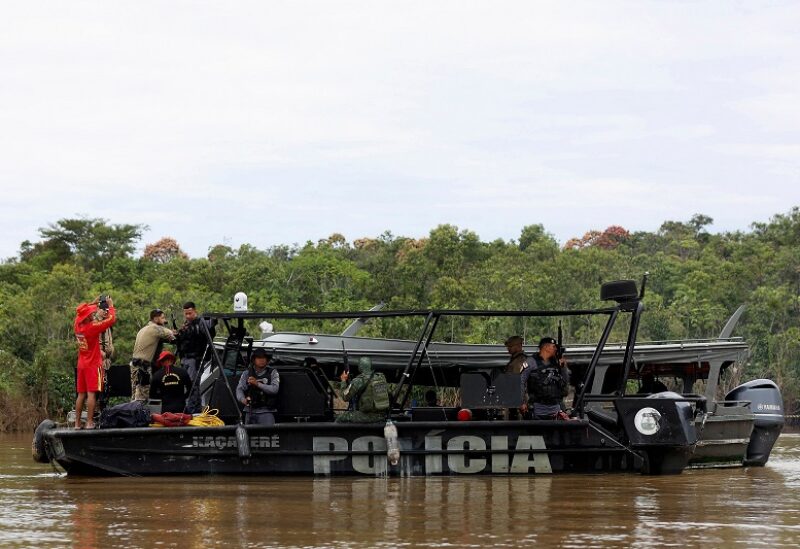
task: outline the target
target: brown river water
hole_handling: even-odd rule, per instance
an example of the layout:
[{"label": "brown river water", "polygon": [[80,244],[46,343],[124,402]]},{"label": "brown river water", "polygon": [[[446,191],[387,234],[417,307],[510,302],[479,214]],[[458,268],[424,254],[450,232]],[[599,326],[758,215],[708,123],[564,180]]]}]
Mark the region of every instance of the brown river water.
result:
[{"label": "brown river water", "polygon": [[243,477],[151,478],[68,478],[30,460],[30,436],[0,436],[0,547],[203,547],[516,547],[538,545],[545,547],[661,547],[665,546],[714,547],[800,547],[800,434],[781,435],[767,467],[691,470],[677,476],[649,477],[633,474],[444,478],[356,478],[334,479]]}]

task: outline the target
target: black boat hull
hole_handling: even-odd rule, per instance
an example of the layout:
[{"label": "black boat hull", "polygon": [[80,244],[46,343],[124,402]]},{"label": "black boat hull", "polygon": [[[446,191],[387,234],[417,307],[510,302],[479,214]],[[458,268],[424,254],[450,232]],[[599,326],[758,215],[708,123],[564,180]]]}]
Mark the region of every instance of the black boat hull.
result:
[{"label": "black boat hull", "polygon": [[629,449],[587,420],[568,421],[418,422],[396,423],[399,433],[400,459],[397,465],[391,465],[387,458],[383,424],[347,425],[324,423],[279,424],[271,427],[246,426],[251,457],[240,457],[235,426],[213,427],[145,428],[78,431],[57,428],[45,434],[49,455],[71,475],[209,475],[213,474],[414,476],[480,474],[588,473],[618,471],[635,471],[658,474],[679,472],[686,466],[692,446],[686,444]]}]

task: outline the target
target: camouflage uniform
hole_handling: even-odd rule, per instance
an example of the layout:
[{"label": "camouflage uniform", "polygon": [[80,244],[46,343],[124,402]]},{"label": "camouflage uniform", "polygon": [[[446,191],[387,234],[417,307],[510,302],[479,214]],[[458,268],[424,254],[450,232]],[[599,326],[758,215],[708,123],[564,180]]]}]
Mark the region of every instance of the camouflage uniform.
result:
[{"label": "camouflage uniform", "polygon": [[[387,416],[384,412],[364,412],[359,409],[365,406],[364,398],[366,390],[366,386],[373,371],[371,360],[367,357],[362,357],[359,361],[359,367],[360,373],[349,385],[343,384],[342,399],[349,402],[354,398],[358,396],[358,402],[356,403],[355,410],[349,410],[339,415],[336,419],[336,423],[373,423],[384,422]],[[375,407],[366,405],[366,407]]]},{"label": "camouflage uniform", "polygon": [[[116,358],[113,342],[112,329],[110,328],[100,334],[100,345],[102,360],[103,358],[102,365],[105,372],[111,367],[113,359]],[[98,321],[103,319],[98,316]]]},{"label": "camouflage uniform", "polygon": [[[99,341],[102,360],[103,376],[103,391],[99,394],[98,407],[101,411],[107,403],[110,388],[108,384],[108,371],[116,357],[113,342],[112,330],[110,327],[101,333]],[[101,315],[99,308],[94,317],[97,322],[101,322],[105,319],[105,315]]]}]

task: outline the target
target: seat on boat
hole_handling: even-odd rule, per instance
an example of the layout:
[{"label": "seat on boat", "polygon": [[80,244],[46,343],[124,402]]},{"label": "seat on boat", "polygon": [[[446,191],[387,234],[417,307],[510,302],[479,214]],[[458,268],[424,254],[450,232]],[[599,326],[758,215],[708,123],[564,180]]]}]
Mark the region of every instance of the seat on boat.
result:
[{"label": "seat on boat", "polygon": [[107,371],[108,397],[130,397],[132,394],[130,366],[127,364],[114,364]]},{"label": "seat on boat", "polygon": [[469,372],[461,374],[461,398],[463,406],[474,409],[485,408],[518,408],[522,403],[522,394],[519,374],[501,373],[493,376],[487,372]]},{"label": "seat on boat", "polygon": [[603,410],[596,407],[591,407],[586,409],[586,416],[593,421],[608,429],[616,429],[618,426],[618,418],[616,413]]}]

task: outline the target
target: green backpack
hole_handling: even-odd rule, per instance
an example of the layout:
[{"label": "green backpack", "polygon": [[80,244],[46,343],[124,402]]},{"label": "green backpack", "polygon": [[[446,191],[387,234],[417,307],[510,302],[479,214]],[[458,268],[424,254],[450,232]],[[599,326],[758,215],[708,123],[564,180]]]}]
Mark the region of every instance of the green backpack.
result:
[{"label": "green backpack", "polygon": [[371,375],[367,383],[359,402],[359,410],[366,413],[379,412],[384,412],[390,410],[390,402],[388,390],[388,384],[384,374],[375,372]]}]

